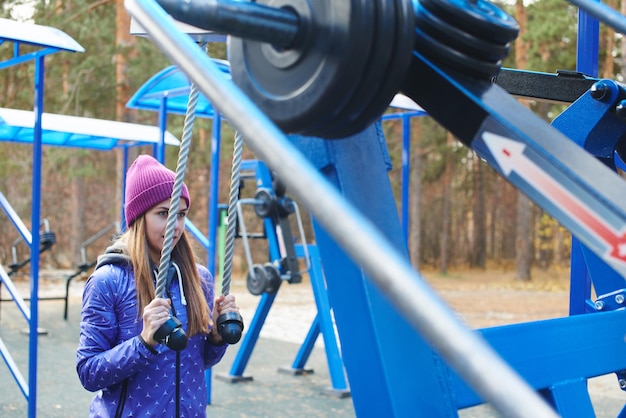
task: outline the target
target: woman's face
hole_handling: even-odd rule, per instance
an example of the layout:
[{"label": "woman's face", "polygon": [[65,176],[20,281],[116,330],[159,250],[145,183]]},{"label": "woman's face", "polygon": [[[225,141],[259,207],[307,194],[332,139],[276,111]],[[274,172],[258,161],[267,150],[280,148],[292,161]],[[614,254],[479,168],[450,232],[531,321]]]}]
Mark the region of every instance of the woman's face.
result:
[{"label": "woman's face", "polygon": [[[147,211],[145,215],[146,238],[148,243],[150,258],[156,265],[160,262],[167,222],[170,205],[169,199],[159,203]],[[176,245],[180,238],[184,230],[185,224],[185,220],[188,210],[188,205],[186,199],[180,199],[179,204],[179,208],[176,222],[174,232],[172,247]]]}]

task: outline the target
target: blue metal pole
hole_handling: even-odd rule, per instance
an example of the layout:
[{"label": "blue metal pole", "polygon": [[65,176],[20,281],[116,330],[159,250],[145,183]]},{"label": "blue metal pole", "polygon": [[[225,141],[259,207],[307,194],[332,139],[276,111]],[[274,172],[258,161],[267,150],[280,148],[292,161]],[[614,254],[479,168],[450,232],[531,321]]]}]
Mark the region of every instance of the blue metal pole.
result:
[{"label": "blue metal pole", "polygon": [[410,116],[405,113],[402,117],[403,137],[402,160],[402,195],[401,212],[402,232],[408,247],[409,239],[409,198],[410,176],[410,158],[411,140],[410,129],[411,131],[410,122]]},{"label": "blue metal pole", "polygon": [[[337,343],[333,322],[331,316],[331,306],[322,270],[321,258],[318,249],[316,245],[308,245],[311,265],[310,279],[314,294],[318,313],[316,319],[322,335],[333,389],[341,391],[347,390],[343,361]],[[311,348],[315,340],[311,341]]]},{"label": "blue metal pole", "polygon": [[212,274],[215,275],[216,269],[216,248],[219,210],[218,206],[219,202],[219,184],[220,162],[221,136],[221,117],[216,113],[213,119],[212,126],[211,170],[210,179],[209,209],[208,228],[208,254],[207,267]]},{"label": "blue metal pole", "polygon": [[159,162],[164,163],[165,159],[165,133],[167,129],[167,96],[163,96],[161,99],[159,113],[159,118],[160,140],[156,146],[155,153],[155,157]]},{"label": "blue metal pole", "polygon": [[[598,70],[599,28],[599,21],[583,10],[579,9],[578,15],[579,19],[578,26],[577,55],[577,71],[581,72],[590,76],[597,76]],[[586,300],[591,297],[591,282],[585,260],[583,254],[583,244],[574,236],[572,236],[570,262],[570,315],[585,313],[586,309]]]},{"label": "blue metal pole", "polygon": [[29,417],[36,418],[37,396],[37,371],[38,323],[38,282],[39,276],[40,238],[39,229],[40,225],[41,195],[42,136],[42,116],[44,104],[44,73],[45,67],[44,56],[39,56],[35,64],[35,107],[34,111],[35,119],[34,129],[33,148],[32,187],[31,220],[32,239],[31,244],[31,261],[30,265],[31,301],[30,306],[31,310],[30,321],[29,354]]},{"label": "blue metal pole", "polygon": [[126,229],[126,224],[124,208],[125,206],[126,177],[126,170],[128,166],[129,156],[128,147],[123,147],[123,156],[122,179],[122,183],[121,188],[122,186],[121,201],[121,217],[120,226],[122,231]]},{"label": "blue metal pole", "polygon": [[254,315],[248,326],[248,331],[244,334],[240,343],[240,347],[234,360],[230,370],[229,375],[235,377],[242,377],[256,343],[260,335],[260,332],[272,305],[276,297],[277,293],[263,293]]},{"label": "blue metal pole", "polygon": [[598,56],[599,34],[599,23],[597,19],[593,17],[583,10],[579,10],[578,14],[579,18],[578,27],[577,56],[577,70],[585,74],[596,78],[598,74]]},{"label": "blue metal pole", "polygon": [[309,357],[313,350],[316,341],[320,333],[320,322],[319,318],[320,314],[318,312],[312,322],[308,332],[303,343],[297,353],[292,364],[292,369],[297,370],[303,370]]},{"label": "blue metal pole", "polygon": [[[216,248],[219,208],[218,210],[219,188],[220,156],[221,142],[221,117],[216,113],[213,119],[212,126],[211,171],[210,184],[208,230],[207,257],[207,267],[214,278],[216,271]],[[211,399],[212,373],[211,369],[207,369],[205,373],[207,400],[207,404],[210,405],[212,401]]]}]

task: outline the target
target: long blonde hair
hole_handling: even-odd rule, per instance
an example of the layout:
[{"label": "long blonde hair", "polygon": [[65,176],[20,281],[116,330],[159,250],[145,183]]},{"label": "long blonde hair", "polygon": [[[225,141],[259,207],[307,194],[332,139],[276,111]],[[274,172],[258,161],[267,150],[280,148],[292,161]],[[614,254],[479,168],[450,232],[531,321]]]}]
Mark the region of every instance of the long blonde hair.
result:
[{"label": "long blonde hair", "polygon": [[[186,331],[189,337],[201,333],[209,333],[210,313],[196,265],[196,258],[192,247],[184,231],[177,244],[172,250],[171,259],[178,264],[182,276],[183,289],[187,302],[188,329]],[[145,219],[143,215],[136,219],[120,239],[124,240],[127,245],[127,249],[133,268],[136,285],[138,302],[138,312],[140,317],[144,309],[156,296],[152,270],[150,265],[149,252],[145,231]]]}]

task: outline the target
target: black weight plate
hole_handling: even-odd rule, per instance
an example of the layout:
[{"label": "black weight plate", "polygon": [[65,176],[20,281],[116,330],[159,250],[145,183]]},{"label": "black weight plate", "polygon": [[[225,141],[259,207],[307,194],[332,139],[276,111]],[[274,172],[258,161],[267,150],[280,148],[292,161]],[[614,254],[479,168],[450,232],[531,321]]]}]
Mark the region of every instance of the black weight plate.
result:
[{"label": "black weight plate", "polygon": [[373,35],[373,40],[364,69],[365,70],[359,83],[347,104],[333,120],[315,134],[326,138],[341,138],[346,136],[346,132],[359,131],[365,128],[365,126],[356,126],[355,121],[376,95],[378,91],[378,86],[384,78],[393,50],[392,46],[395,39],[395,0],[372,0],[374,17],[372,26],[370,30]]},{"label": "black weight plate", "polygon": [[411,0],[395,0],[395,15],[392,20],[396,30],[395,37],[395,41],[390,45],[386,45],[387,48],[392,48],[393,52],[387,67],[386,73],[382,80],[378,83],[377,93],[370,102],[367,108],[361,112],[358,119],[354,122],[355,126],[368,126],[381,116],[395,95],[402,87],[410,65],[415,40],[414,27],[414,12],[413,5]]},{"label": "black weight plate", "polygon": [[519,26],[516,20],[499,8],[485,0],[419,0],[420,3],[430,11],[441,19],[466,32],[488,41],[505,45],[515,39],[519,32]]},{"label": "black weight plate", "polygon": [[303,34],[300,42],[291,50],[278,50],[270,45],[229,37],[228,48],[232,79],[284,132],[308,134],[325,125],[344,107],[358,85],[365,67],[373,38],[371,28],[374,15],[371,0],[347,0],[339,2],[332,0],[268,0],[265,4],[275,7],[289,7],[299,15]]},{"label": "black weight plate", "polygon": [[253,271],[254,275],[249,272],[247,275],[246,285],[249,292],[253,295],[258,296],[262,294],[266,290],[268,283],[268,278],[266,274],[265,270],[262,265],[255,264],[253,267]]},{"label": "black weight plate", "polygon": [[504,45],[498,44],[483,40],[461,30],[454,26],[443,21],[419,4],[416,11],[416,26],[433,38],[455,50],[473,57],[477,59],[495,62],[504,59],[508,54],[510,50],[509,44]]},{"label": "black weight plate", "polygon": [[500,70],[501,66],[501,62],[493,63],[478,60],[447,47],[429,36],[416,26],[415,29],[416,39],[415,50],[419,52],[439,65],[446,66],[467,75],[484,79],[488,79],[496,75]]}]

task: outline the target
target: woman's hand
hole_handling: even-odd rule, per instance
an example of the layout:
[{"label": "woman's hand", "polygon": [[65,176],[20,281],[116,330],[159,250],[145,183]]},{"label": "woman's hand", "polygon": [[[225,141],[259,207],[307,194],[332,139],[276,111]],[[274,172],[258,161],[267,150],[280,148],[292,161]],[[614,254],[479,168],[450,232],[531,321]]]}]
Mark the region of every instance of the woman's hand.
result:
[{"label": "woman's hand", "polygon": [[231,312],[239,312],[239,308],[236,303],[234,295],[229,294],[227,295],[222,295],[216,298],[214,305],[212,316],[213,323],[210,335],[210,339],[213,344],[219,345],[224,343],[222,338],[219,333],[215,325],[219,316],[226,313]]},{"label": "woman's hand", "polygon": [[171,301],[170,299],[160,298],[155,298],[144,308],[142,318],[143,316],[143,329],[141,333],[141,336],[148,345],[155,347],[159,344],[154,338],[155,332],[170,318]]}]

